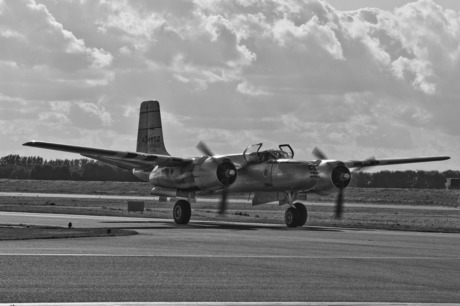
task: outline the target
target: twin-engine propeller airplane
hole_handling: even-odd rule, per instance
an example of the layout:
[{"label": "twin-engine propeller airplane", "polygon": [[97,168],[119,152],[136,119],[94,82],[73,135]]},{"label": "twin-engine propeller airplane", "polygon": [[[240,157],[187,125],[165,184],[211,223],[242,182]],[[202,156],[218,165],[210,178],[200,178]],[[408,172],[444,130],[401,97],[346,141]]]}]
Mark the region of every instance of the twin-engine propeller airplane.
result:
[{"label": "twin-engine propeller airplane", "polygon": [[178,224],[187,224],[191,217],[191,202],[197,194],[221,194],[220,209],[221,214],[226,210],[228,192],[253,193],[252,205],[256,205],[278,201],[280,205],[289,204],[285,214],[285,222],[288,227],[304,226],[307,219],[307,209],[303,203],[294,201],[306,200],[306,193],[328,194],[337,191],[336,217],[340,218],[343,207],[343,191],[350,183],[352,174],[351,170],[377,166],[447,160],[447,156],[390,159],[374,159],[341,161],[328,159],[317,147],[312,151],[317,160],[306,161],[294,160],[294,152],[289,144],[281,144],[278,149],[261,150],[261,143],[250,146],[241,154],[216,155],[201,141],[197,147],[204,156],[189,158],[172,157],[166,150],[164,145],[159,103],[155,101],[146,101],[141,104],[136,152],[117,151],[34,141],[25,143],[26,146],[78,153],[86,157],[132,171],[135,176],[154,185],[150,193],[156,196],[179,197],[173,208],[173,219]]}]

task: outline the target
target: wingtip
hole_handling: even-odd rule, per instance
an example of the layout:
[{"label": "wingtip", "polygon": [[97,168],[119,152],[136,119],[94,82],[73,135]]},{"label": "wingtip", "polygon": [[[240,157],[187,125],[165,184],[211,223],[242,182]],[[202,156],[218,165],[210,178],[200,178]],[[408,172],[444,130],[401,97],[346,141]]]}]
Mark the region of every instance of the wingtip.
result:
[{"label": "wingtip", "polygon": [[44,144],[44,142],[36,141],[37,140],[34,140],[27,142],[22,145],[25,146],[37,147],[41,144]]},{"label": "wingtip", "polygon": [[22,144],[24,146],[31,146],[37,141],[33,140]]}]

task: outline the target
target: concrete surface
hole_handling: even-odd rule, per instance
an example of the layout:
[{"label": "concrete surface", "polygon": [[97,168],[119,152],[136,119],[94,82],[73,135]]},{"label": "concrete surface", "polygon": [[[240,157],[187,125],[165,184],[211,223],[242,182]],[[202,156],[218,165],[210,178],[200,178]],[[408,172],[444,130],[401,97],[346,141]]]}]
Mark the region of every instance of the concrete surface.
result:
[{"label": "concrete surface", "polygon": [[177,302],[186,301],[209,302],[354,302],[415,303],[460,303],[460,235],[312,227],[289,229],[282,225],[228,223],[222,222],[193,222],[185,226],[177,226],[170,220],[135,218],[16,213],[0,212],[0,224],[31,224],[65,226],[70,220],[75,227],[112,227],[136,229],[140,235],[125,237],[7,241],[0,241],[0,303],[91,302]]}]

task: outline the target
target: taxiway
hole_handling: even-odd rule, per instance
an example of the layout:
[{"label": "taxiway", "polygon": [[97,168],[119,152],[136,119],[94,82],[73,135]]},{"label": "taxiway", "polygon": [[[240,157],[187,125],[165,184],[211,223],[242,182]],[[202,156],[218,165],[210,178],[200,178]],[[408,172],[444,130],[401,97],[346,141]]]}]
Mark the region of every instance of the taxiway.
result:
[{"label": "taxiway", "polygon": [[0,224],[34,224],[64,226],[71,220],[75,227],[103,227],[135,229],[140,235],[125,237],[0,241],[0,303],[75,302],[211,301],[228,302],[318,302],[322,301],[377,302],[433,302],[452,303],[460,301],[460,238],[459,234],[423,233],[312,227],[289,229],[281,225],[232,223],[196,221],[184,226],[177,226],[171,220],[138,218],[16,213],[0,212]]}]

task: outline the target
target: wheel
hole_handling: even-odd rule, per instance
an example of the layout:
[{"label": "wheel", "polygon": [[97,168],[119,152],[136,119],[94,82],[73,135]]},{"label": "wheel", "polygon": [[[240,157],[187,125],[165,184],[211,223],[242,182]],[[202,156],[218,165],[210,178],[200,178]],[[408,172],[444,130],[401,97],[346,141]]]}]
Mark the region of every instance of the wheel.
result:
[{"label": "wheel", "polygon": [[298,221],[298,226],[302,226],[306,223],[308,215],[307,210],[305,205],[299,202],[295,203],[294,204],[299,216]]},{"label": "wheel", "polygon": [[298,223],[299,214],[297,210],[293,207],[291,207],[287,209],[285,213],[285,222],[288,227],[296,227]]},{"label": "wheel", "polygon": [[175,204],[173,210],[173,217],[176,224],[188,224],[189,221],[191,217],[191,209],[190,204],[188,201],[184,200],[178,200]]}]

